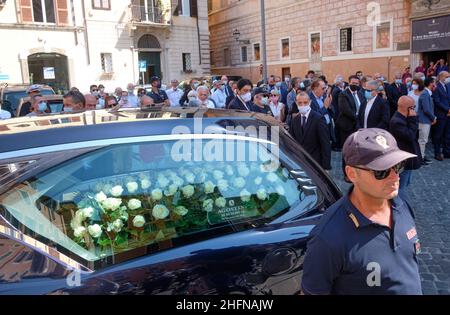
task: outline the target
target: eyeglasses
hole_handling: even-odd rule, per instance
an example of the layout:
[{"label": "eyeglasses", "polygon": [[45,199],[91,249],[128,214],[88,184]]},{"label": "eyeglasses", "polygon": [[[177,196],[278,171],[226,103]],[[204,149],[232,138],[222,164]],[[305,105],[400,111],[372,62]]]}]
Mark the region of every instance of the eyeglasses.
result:
[{"label": "eyeglasses", "polygon": [[96,89],[93,89],[92,92],[98,92],[100,90]]},{"label": "eyeglasses", "polygon": [[390,176],[391,172],[391,170],[394,170],[396,174],[399,174],[403,172],[405,165],[405,161],[403,161],[387,170],[377,171],[369,169],[359,167],[355,166],[350,166],[357,169],[358,169],[372,172],[377,180],[383,180]]}]

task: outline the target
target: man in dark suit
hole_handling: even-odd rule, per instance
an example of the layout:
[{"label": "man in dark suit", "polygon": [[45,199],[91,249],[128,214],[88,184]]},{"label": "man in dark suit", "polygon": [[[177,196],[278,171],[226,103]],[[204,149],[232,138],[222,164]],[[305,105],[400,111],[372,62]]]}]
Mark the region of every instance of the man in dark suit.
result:
[{"label": "man in dark suit", "polygon": [[418,139],[418,117],[414,109],[415,104],[413,99],[408,96],[402,96],[398,101],[398,109],[390,121],[390,125],[389,130],[396,140],[399,148],[402,150],[415,155],[417,157],[406,160],[404,171],[400,175],[400,185],[399,190],[406,198],[405,190],[410,184],[412,171],[420,168],[422,164],[422,159]]},{"label": "man in dark suit", "polygon": [[388,130],[390,118],[389,113],[389,109],[387,104],[383,97],[379,95],[378,88],[378,81],[371,81],[366,83],[365,100],[361,106],[358,116],[358,125],[357,129],[364,128],[377,128],[381,129]]},{"label": "man in dark suit", "polygon": [[397,72],[395,75],[395,81],[391,84],[388,87],[387,91],[386,91],[390,108],[390,117],[392,117],[397,110],[397,106],[399,98],[402,96],[406,96],[408,94],[408,90],[406,85],[402,83],[402,76],[401,72]]},{"label": "man in dark suit", "polygon": [[251,94],[252,86],[252,82],[246,79],[242,79],[238,81],[237,85],[238,93],[237,91],[237,96],[229,103],[227,108],[230,109],[240,110],[247,111],[253,111],[253,106],[254,106],[251,101],[252,96]]},{"label": "man in dark suit", "polygon": [[434,105],[432,97],[435,85],[435,79],[431,78],[426,78],[424,84],[424,90],[419,97],[418,107],[419,131],[419,143],[423,160],[423,165],[429,165],[431,162],[431,160],[427,159],[425,155],[426,145],[428,143],[431,127],[436,124],[437,118],[434,113]]},{"label": "man in dark suit", "polygon": [[361,95],[358,93],[360,89],[360,79],[355,75],[351,75],[349,79],[350,84],[348,88],[338,95],[338,102],[339,114],[336,120],[336,125],[339,129],[340,133],[341,147],[345,143],[346,139],[353,133],[357,131],[357,125],[359,111],[364,101]]},{"label": "man in dark suit", "polygon": [[184,90],[184,93],[179,102],[179,105],[182,106],[186,106],[189,102],[189,100],[188,95],[191,90],[196,91],[200,83],[197,79],[191,79],[189,83],[189,86],[186,86]]},{"label": "man in dark suit", "polygon": [[299,115],[295,116],[290,123],[290,133],[299,144],[326,170],[331,170],[331,148],[330,139],[327,126],[324,117],[311,109],[311,100],[308,94],[304,92],[300,92],[296,98],[296,105],[299,111]]},{"label": "man in dark suit", "polygon": [[443,71],[438,76],[439,81],[436,85],[435,90],[432,95],[435,108],[434,112],[437,118],[437,122],[434,130],[433,139],[435,155],[435,159],[441,161],[445,158],[450,158],[450,76],[449,72]]},{"label": "man in dark suit", "polygon": [[329,134],[330,140],[335,141],[334,132],[332,124],[333,112],[331,108],[332,97],[331,94],[326,94],[327,88],[324,80],[318,79],[320,80],[313,81],[311,85],[311,91],[309,92],[309,96],[311,100],[311,109],[316,112],[323,116],[326,122]]}]

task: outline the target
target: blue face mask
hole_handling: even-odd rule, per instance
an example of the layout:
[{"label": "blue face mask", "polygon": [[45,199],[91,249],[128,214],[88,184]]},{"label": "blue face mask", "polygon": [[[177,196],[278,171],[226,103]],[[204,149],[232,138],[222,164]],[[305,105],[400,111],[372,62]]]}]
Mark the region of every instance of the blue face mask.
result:
[{"label": "blue face mask", "polygon": [[426,79],[425,75],[424,77],[423,75],[421,78],[422,81],[425,81]]},{"label": "blue face mask", "polygon": [[367,91],[366,89],[365,93],[365,97],[367,100],[371,100],[373,98],[372,93],[371,91]]},{"label": "blue face mask", "polygon": [[275,86],[278,88],[279,88],[283,85],[282,84],[281,82],[277,82]]},{"label": "blue face mask", "polygon": [[402,80],[400,79],[396,79],[395,82],[397,84],[402,84]]},{"label": "blue face mask", "polygon": [[71,107],[67,108],[64,108],[64,112],[70,113],[73,112],[73,108],[69,108]]},{"label": "blue face mask", "polygon": [[41,112],[45,112],[47,109],[47,103],[45,102],[40,102],[38,106],[38,110]]}]

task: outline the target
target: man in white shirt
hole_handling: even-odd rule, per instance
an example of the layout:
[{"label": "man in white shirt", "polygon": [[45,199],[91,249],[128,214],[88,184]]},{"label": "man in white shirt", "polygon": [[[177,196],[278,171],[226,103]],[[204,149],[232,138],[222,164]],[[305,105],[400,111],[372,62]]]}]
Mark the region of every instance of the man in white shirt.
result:
[{"label": "man in white shirt", "polygon": [[203,108],[215,108],[215,104],[209,98],[209,89],[205,86],[199,86],[197,89],[197,97],[198,107]]},{"label": "man in white shirt", "polygon": [[128,96],[128,103],[127,107],[135,108],[139,107],[139,99],[134,93],[135,86],[133,83],[129,83],[127,86]]},{"label": "man in white shirt", "polygon": [[218,81],[217,83],[217,87],[213,93],[211,98],[213,99],[216,104],[217,108],[225,108],[226,102],[227,97],[225,93],[226,86],[222,81]]},{"label": "man in white shirt", "polygon": [[173,79],[175,80],[171,80],[171,87],[165,91],[169,99],[170,105],[171,107],[175,107],[179,106],[179,104],[180,100],[184,93],[182,90],[178,89],[179,82],[177,81],[179,80]]}]

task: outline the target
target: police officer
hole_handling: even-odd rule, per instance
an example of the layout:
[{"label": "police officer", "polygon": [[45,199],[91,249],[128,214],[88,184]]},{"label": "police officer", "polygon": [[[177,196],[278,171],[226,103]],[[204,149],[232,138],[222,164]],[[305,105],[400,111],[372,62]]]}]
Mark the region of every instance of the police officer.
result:
[{"label": "police officer", "polygon": [[150,83],[152,87],[151,91],[147,94],[147,95],[153,99],[155,106],[170,106],[170,102],[168,97],[165,91],[159,88],[161,85],[161,81],[159,77],[155,76],[154,76],[150,79]]},{"label": "police officer", "polygon": [[421,249],[415,225],[413,212],[408,204],[399,197],[399,176],[405,160],[416,156],[399,149],[393,136],[385,130],[373,128],[374,129],[362,129],[349,136],[344,145],[343,152],[346,164],[345,171],[353,185],[349,193],[328,209],[318,225],[312,230],[312,238],[308,244],[304,265],[302,284],[302,293],[319,295],[326,294],[397,294],[418,295],[422,294],[417,257]]}]

